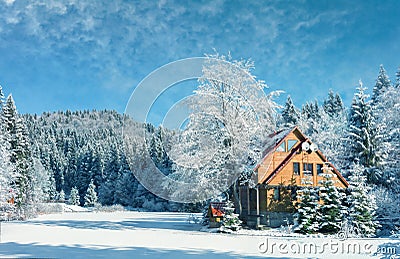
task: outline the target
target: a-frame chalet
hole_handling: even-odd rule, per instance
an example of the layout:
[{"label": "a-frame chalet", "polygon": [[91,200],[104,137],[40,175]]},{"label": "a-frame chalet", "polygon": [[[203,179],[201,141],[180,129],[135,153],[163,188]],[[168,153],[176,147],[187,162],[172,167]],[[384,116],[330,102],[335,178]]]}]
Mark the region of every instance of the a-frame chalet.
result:
[{"label": "a-frame chalet", "polygon": [[296,127],[288,130],[280,131],[270,135],[265,144],[262,160],[255,166],[254,182],[257,184],[252,188],[248,186],[243,186],[240,190],[241,207],[240,216],[248,225],[257,227],[264,226],[276,227],[281,225],[287,220],[292,221],[295,210],[296,194],[296,190],[306,185],[315,187],[319,186],[324,173],[332,173],[335,181],[335,185],[340,188],[347,188],[348,183],[340,173],[327,159],[317,147]]}]

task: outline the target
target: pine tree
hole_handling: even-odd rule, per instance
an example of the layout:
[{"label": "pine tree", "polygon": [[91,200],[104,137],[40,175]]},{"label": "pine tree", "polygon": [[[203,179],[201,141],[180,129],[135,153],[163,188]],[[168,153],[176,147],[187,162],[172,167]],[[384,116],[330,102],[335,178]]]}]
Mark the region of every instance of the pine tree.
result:
[{"label": "pine tree", "polygon": [[[297,196],[300,201],[296,204],[297,208],[297,212],[295,215],[295,220],[297,223],[295,230],[301,233],[306,234],[315,233],[319,230],[320,226],[320,219],[321,217],[319,211],[320,206],[318,201],[319,199],[317,194],[317,190],[312,187],[306,185],[297,191]],[[305,182],[308,184],[310,182]]]},{"label": "pine tree", "polygon": [[363,168],[360,164],[355,164],[352,169],[351,172],[348,190],[349,190],[349,194],[346,200],[349,206],[348,211],[348,219],[351,225],[359,231],[363,235],[369,237],[374,235],[378,226],[377,222],[374,219],[376,207],[375,199],[374,195],[368,192],[372,189],[366,183],[366,178],[363,174]]},{"label": "pine tree", "polygon": [[64,202],[65,202],[65,195],[64,190],[61,190],[59,194],[59,201]]},{"label": "pine tree", "polygon": [[290,126],[297,125],[299,117],[300,116],[298,111],[294,105],[292,100],[290,96],[288,96],[288,97],[283,110],[282,109],[282,114],[283,122],[285,126]]},{"label": "pine tree", "polygon": [[5,130],[10,146],[11,154],[10,161],[15,165],[16,171],[15,173],[16,177],[15,182],[18,190],[18,194],[16,202],[19,207],[32,202],[32,190],[30,185],[32,178],[31,174],[32,160],[27,130],[22,119],[18,114],[12,95],[9,95],[3,108],[3,118],[5,126]]},{"label": "pine tree", "polygon": [[377,153],[377,135],[376,126],[373,117],[371,105],[371,102],[367,100],[369,96],[365,92],[366,88],[362,87],[362,83],[360,80],[360,86],[357,88],[358,90],[353,99],[349,117],[349,121],[347,143],[348,148],[347,153],[349,154],[348,159],[348,167],[353,161],[357,161],[364,166],[368,177],[368,182],[378,183],[381,176],[381,172],[379,169],[380,158]]},{"label": "pine tree", "polygon": [[322,203],[320,207],[321,220],[320,231],[324,233],[336,233],[340,230],[344,212],[345,210],[342,204],[344,194],[340,192],[334,184],[338,181],[334,179],[334,175],[332,169],[329,165],[325,165],[323,169],[325,173],[322,175],[324,180],[321,180],[320,196]]},{"label": "pine tree", "polygon": [[342,100],[339,94],[336,93],[336,96],[331,89],[329,91],[327,99],[324,100],[323,104],[323,108],[326,113],[331,117],[337,116],[338,114],[344,110],[344,108]]},{"label": "pine tree", "polygon": [[229,200],[226,204],[224,208],[225,213],[222,220],[222,224],[221,228],[224,232],[227,228],[229,230],[236,231],[240,229],[242,221],[239,219],[239,215],[234,213],[235,209],[233,202]]},{"label": "pine tree", "polygon": [[76,187],[72,187],[70,194],[69,201],[70,204],[73,205],[78,205],[79,207],[80,203],[80,198],[78,189]]},{"label": "pine tree", "polygon": [[400,88],[400,67],[399,67],[396,73],[396,81],[394,86],[396,87],[394,88]]},{"label": "pine tree", "polygon": [[[5,121],[3,115],[3,104],[4,96],[2,91],[2,87],[0,85],[0,208],[2,204],[6,205],[5,202],[12,199],[15,199],[17,192],[15,184],[16,174],[16,170],[14,164],[11,163],[11,154],[9,151],[10,147],[10,143],[8,142],[8,138],[9,138],[5,129]],[[2,208],[8,211],[8,210],[13,209],[9,206],[5,206],[8,208]]]},{"label": "pine tree", "polygon": [[32,201],[35,203],[48,201],[50,198],[50,191],[54,188],[51,184],[50,179],[52,173],[46,170],[38,159],[34,159],[33,162],[33,166],[30,173],[30,177],[31,181],[29,183],[30,188],[29,189],[31,192],[30,196],[32,197]]},{"label": "pine tree", "polygon": [[0,84],[0,109],[4,108],[3,107],[4,100],[5,96],[2,89],[2,87]]},{"label": "pine tree", "polygon": [[391,85],[391,83],[388,76],[387,75],[383,65],[380,65],[380,68],[379,73],[377,78],[376,83],[373,89],[373,93],[372,98],[373,103],[379,102],[379,100],[381,96]]},{"label": "pine tree", "polygon": [[400,119],[399,115],[400,109],[399,102],[400,104],[400,88],[390,86],[381,96],[380,101],[374,108],[374,120],[375,120],[379,138],[377,141],[378,145],[377,152],[378,157],[380,157],[380,166],[383,173],[379,182],[379,184],[383,185],[393,190],[400,190],[400,168],[399,164],[400,150]]},{"label": "pine tree", "polygon": [[84,198],[85,202],[84,205],[87,207],[94,207],[97,202],[97,194],[95,190],[96,187],[94,183],[93,184],[93,179],[92,179],[89,185],[86,193]]}]

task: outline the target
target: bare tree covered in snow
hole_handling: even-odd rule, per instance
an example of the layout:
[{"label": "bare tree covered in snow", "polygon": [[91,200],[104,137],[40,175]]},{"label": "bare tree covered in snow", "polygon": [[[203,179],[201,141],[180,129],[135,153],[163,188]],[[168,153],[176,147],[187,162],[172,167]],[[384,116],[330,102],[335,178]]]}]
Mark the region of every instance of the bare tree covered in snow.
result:
[{"label": "bare tree covered in snow", "polygon": [[[187,102],[192,112],[185,129],[177,135],[176,145],[172,147],[170,153],[176,163],[175,172],[170,176],[183,181],[189,181],[193,183],[193,188],[199,188],[205,192],[204,196],[200,198],[216,196],[234,183],[233,194],[237,196],[237,179],[243,172],[247,172],[260,157],[260,145],[268,134],[275,129],[275,110],[277,106],[272,99],[274,93],[270,95],[265,94],[266,84],[262,81],[257,80],[251,73],[254,67],[252,62],[245,60],[233,60],[230,56],[226,57],[217,54],[208,56],[208,61],[203,68],[203,75],[199,80],[200,84],[193,97]],[[186,195],[184,190],[177,190],[177,195]]]}]

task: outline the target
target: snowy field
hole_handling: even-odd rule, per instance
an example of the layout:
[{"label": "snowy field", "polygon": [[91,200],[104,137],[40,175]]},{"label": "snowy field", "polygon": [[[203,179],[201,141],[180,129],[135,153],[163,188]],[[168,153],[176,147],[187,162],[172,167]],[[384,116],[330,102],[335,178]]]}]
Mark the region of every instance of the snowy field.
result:
[{"label": "snowy field", "polygon": [[139,258],[143,257],[154,258],[268,258],[274,257],[286,258],[399,258],[400,248],[400,239],[350,239],[342,241],[334,238],[312,237],[282,237],[279,231],[257,231],[243,230],[236,234],[225,234],[200,231],[201,226],[187,221],[188,213],[122,212],[116,212],[110,213],[80,212],[45,215],[25,222],[1,222],[0,257],[83,258],[93,257],[100,258]]}]

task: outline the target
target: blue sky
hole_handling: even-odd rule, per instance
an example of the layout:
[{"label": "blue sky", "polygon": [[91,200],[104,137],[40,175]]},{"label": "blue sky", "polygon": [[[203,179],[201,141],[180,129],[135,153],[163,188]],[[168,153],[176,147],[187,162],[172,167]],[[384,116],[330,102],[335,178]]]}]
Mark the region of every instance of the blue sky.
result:
[{"label": "blue sky", "polygon": [[351,99],[359,78],[371,89],[377,76],[380,64],[384,65],[392,80],[400,64],[400,0],[386,1],[234,1],[230,0],[200,1],[98,1],[68,0],[64,1],[48,0],[44,1],[0,0],[0,83],[7,94],[12,92],[21,113],[41,113],[45,111],[88,109],[114,109],[122,113],[134,88],[148,74],[166,63],[185,58],[202,56],[215,50],[225,55],[229,50],[234,58],[251,58],[255,64],[254,74],[268,84],[271,90],[283,90],[290,94],[298,106],[308,100],[322,99],[330,89],[340,93],[348,105]]}]

